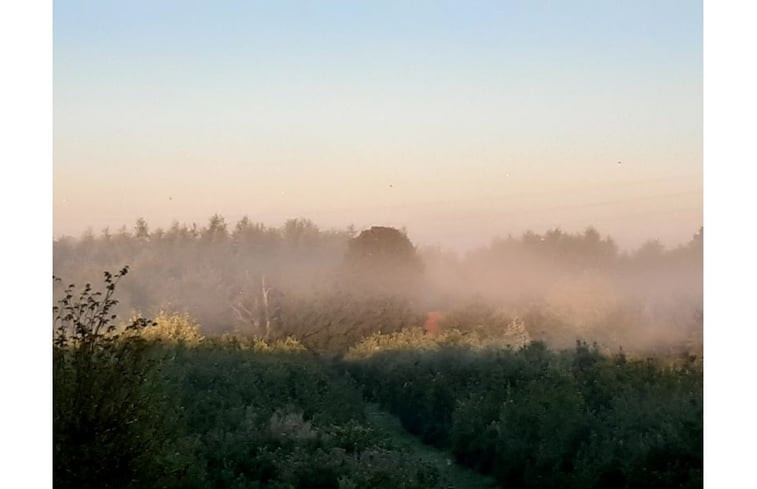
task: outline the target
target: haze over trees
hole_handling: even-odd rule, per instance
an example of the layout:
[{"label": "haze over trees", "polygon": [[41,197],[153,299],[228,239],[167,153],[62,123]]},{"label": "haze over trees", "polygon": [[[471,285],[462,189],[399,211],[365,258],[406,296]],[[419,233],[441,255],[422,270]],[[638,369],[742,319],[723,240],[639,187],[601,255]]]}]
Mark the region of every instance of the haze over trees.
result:
[{"label": "haze over trees", "polygon": [[416,248],[402,230],[376,226],[358,233],[353,229],[323,230],[307,219],[291,219],[278,228],[255,223],[246,217],[230,226],[221,215],[213,215],[204,226],[173,224],[167,229],[153,228],[143,219],[138,219],[133,229],[105,230],[95,237],[91,232],[77,239],[66,237],[54,241],[54,272],[74,283],[94,282],[102,271],[129,264],[134,272],[122,286],[119,313],[126,315],[136,312],[152,317],[163,311],[189,314],[205,333],[241,332],[271,339],[293,336],[318,349],[341,350],[369,333],[397,331],[410,326],[420,326],[428,311],[453,312],[474,304],[490,311],[488,323],[506,324],[516,319],[524,322],[531,338],[542,339],[555,346],[568,346],[578,338],[597,341],[609,348],[667,349],[685,344],[687,348],[701,349],[702,269],[702,229],[687,243],[669,250],[653,239],[633,252],[620,251],[612,239],[591,228],[576,234],[556,229],[494,239],[490,244],[463,256],[435,248]]},{"label": "haze over trees", "polygon": [[[466,255],[415,246],[405,231],[379,225],[363,230],[322,230],[309,220],[293,219],[274,229],[244,218],[232,226],[216,214],[203,226],[174,224],[168,229],[153,229],[141,218],[132,229],[54,241],[55,284],[54,385],[54,473],[57,486],[74,488],[101,487],[339,489],[373,488],[440,489],[448,487],[564,488],[697,488],[702,482],[702,229],[688,242],[670,250],[653,240],[628,253],[593,228],[574,234],[555,229],[500,238]],[[96,291],[103,270],[122,270],[105,274],[105,292]],[[423,329],[425,319],[433,317],[434,329]]]}]

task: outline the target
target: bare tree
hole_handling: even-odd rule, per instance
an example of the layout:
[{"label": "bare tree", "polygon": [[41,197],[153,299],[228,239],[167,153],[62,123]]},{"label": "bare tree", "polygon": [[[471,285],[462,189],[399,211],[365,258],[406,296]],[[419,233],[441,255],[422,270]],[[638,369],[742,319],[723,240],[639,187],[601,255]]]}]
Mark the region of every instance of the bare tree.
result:
[{"label": "bare tree", "polygon": [[260,279],[260,289],[251,293],[246,289],[242,289],[235,299],[232,303],[232,309],[237,320],[245,324],[250,326],[254,335],[260,336],[267,340],[272,338],[272,310],[270,298],[271,288],[266,285],[266,279],[264,274]]}]

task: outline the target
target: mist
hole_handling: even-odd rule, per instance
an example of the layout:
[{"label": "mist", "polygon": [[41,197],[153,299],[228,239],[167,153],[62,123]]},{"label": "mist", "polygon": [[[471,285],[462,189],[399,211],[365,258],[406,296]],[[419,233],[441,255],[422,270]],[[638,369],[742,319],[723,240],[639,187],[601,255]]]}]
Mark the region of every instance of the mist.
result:
[{"label": "mist", "polygon": [[199,323],[205,334],[239,333],[271,337],[293,336],[325,350],[343,350],[366,335],[422,326],[431,312],[440,318],[440,328],[485,327],[490,334],[504,333],[513,323],[523,324],[531,340],[542,340],[555,347],[569,347],[578,339],[595,342],[607,350],[638,352],[702,351],[702,229],[693,232],[690,240],[670,249],[653,239],[634,250],[621,251],[613,239],[592,228],[574,234],[555,229],[496,238],[464,254],[437,246],[413,246],[412,231],[387,227],[323,229],[308,219],[291,219],[274,228],[243,218],[232,224],[215,214],[202,226],[175,223],[166,229],[152,228],[141,218],[133,227],[53,240],[54,274],[67,283],[99,285],[103,272],[129,265],[132,271],[120,286],[119,316],[154,316],[161,312],[187,313]]}]

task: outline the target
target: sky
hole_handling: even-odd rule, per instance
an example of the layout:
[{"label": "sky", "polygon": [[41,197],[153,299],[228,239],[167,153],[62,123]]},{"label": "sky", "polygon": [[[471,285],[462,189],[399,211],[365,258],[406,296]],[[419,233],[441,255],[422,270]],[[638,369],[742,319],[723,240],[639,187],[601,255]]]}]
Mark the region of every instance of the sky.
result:
[{"label": "sky", "polygon": [[593,226],[628,249],[655,238],[670,246],[686,242],[702,225],[702,4],[696,1],[385,1],[379,2],[85,1],[54,2],[54,111],[53,216],[55,237],[131,225],[141,216],[153,226],[168,226],[174,221],[203,224],[216,212],[232,224],[243,216],[274,226],[289,218],[306,216],[324,228],[381,225],[405,227],[414,243],[464,250],[488,243],[493,237],[558,227],[571,232]]}]

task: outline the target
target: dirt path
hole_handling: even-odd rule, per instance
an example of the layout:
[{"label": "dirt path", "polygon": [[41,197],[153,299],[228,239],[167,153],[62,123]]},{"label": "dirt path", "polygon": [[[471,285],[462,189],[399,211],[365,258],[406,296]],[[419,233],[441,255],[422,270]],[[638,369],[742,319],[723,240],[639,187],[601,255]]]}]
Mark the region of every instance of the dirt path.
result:
[{"label": "dirt path", "polygon": [[405,431],[398,418],[383,410],[376,403],[366,403],[366,412],[368,421],[372,426],[389,437],[395,445],[408,450],[427,463],[439,469],[441,480],[439,487],[447,489],[483,489],[496,487],[495,481],[491,478],[468,469],[455,463],[451,455],[444,451],[422,443],[418,438]]}]

